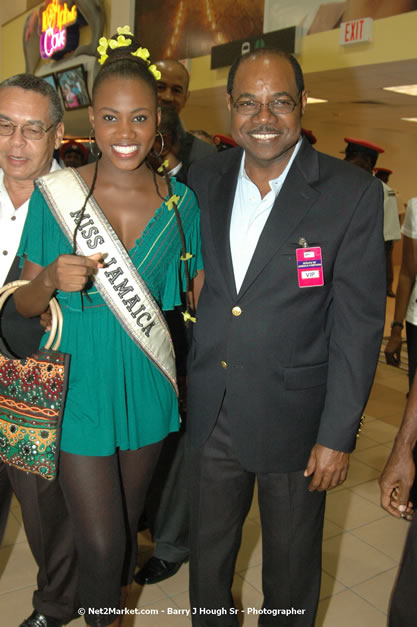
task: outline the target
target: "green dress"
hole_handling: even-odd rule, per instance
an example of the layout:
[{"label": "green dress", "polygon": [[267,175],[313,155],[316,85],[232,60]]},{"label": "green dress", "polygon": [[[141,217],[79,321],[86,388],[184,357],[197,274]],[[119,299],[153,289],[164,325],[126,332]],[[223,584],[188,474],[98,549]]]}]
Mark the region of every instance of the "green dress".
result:
[{"label": "green dress", "polygon": [[[61,450],[75,454],[99,456],[112,455],[116,449],[133,450],[161,440],[170,432],[179,430],[178,404],[174,390],[169,382],[129,337],[93,285],[88,291],[89,299],[80,292],[58,292],[57,296],[63,312],[64,322],[60,350],[71,354],[71,362],[68,389],[62,427]],[[180,260],[181,252],[180,237],[173,210],[164,201],[129,252],[129,256],[157,302],[164,311],[181,304],[181,293],[185,288],[184,262]],[[61,254],[72,253],[71,246],[56,222],[39,190],[35,189],[32,195],[18,254],[43,267],[51,263]],[[186,242],[186,250],[194,255],[188,262],[191,278],[202,268],[199,225],[199,209],[194,195],[187,187],[173,179],[173,194],[180,196],[179,209]]]}]

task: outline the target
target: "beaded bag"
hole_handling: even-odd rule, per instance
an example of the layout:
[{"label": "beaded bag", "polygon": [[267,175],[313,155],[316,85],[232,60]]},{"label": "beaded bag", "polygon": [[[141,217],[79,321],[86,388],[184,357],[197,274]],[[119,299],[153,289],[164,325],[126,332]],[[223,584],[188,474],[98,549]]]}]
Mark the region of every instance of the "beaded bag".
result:
[{"label": "beaded bag", "polygon": [[[67,388],[67,380],[69,369],[70,355],[58,351],[62,330],[62,313],[57,302],[53,297],[50,302],[52,319],[50,336],[44,348],[40,349],[30,356],[20,360],[0,352],[0,459],[7,464],[50,480],[56,476],[58,459],[61,424]],[[8,297],[27,281],[15,281],[0,288],[0,311]]]}]

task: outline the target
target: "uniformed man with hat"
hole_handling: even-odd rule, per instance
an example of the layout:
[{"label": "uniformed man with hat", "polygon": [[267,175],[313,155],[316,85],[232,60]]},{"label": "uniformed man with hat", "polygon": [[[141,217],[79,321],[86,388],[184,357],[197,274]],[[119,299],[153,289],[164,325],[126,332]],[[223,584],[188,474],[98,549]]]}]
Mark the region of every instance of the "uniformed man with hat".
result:
[{"label": "uniformed man with hat", "polygon": [[401,240],[400,224],[398,214],[398,205],[395,191],[391,187],[387,185],[388,178],[392,171],[386,168],[374,168],[379,154],[384,152],[384,149],[377,145],[367,141],[345,137],[344,140],[347,144],[345,151],[345,160],[351,162],[372,174],[375,170],[375,176],[380,179],[383,186],[384,196],[384,235],[386,258],[387,296],[391,297],[395,296],[392,286],[393,282],[393,266],[392,257],[394,240]]}]

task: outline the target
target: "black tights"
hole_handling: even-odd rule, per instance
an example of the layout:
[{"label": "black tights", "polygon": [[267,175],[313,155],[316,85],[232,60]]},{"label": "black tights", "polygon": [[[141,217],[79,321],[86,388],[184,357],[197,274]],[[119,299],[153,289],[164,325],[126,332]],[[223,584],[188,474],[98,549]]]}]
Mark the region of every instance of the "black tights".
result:
[{"label": "black tights", "polygon": [[86,610],[85,619],[89,625],[108,625],[117,618],[117,614],[107,615],[89,613],[87,609],[120,608],[120,587],[131,583],[135,567],[137,546],[136,537],[139,517],[142,512],[147,489],[162,446],[162,441],[139,449],[131,451],[119,451],[111,456],[99,457],[81,456],[61,451],[59,477],[73,526],[75,541],[78,553],[80,573],[79,596],[80,606]]}]

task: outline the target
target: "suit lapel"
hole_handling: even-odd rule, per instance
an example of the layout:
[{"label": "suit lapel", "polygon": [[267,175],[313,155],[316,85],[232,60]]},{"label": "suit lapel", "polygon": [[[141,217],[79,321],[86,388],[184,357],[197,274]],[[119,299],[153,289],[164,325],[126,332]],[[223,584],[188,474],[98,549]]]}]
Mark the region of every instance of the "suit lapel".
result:
[{"label": "suit lapel", "polygon": [[220,176],[216,178],[216,183],[209,191],[210,220],[214,244],[217,254],[217,258],[221,267],[221,273],[226,283],[228,291],[235,297],[237,293],[235,285],[233,269],[230,246],[230,223],[242,153],[242,150],[230,150],[230,157],[224,165]]},{"label": "suit lapel", "polygon": [[309,184],[318,178],[318,156],[305,139],[292,165],[281,190],[274,204],[269,217],[262,232],[239,293],[239,298],[246,292],[262,271],[265,266],[289,238],[296,227],[308,212],[320,194]]}]

